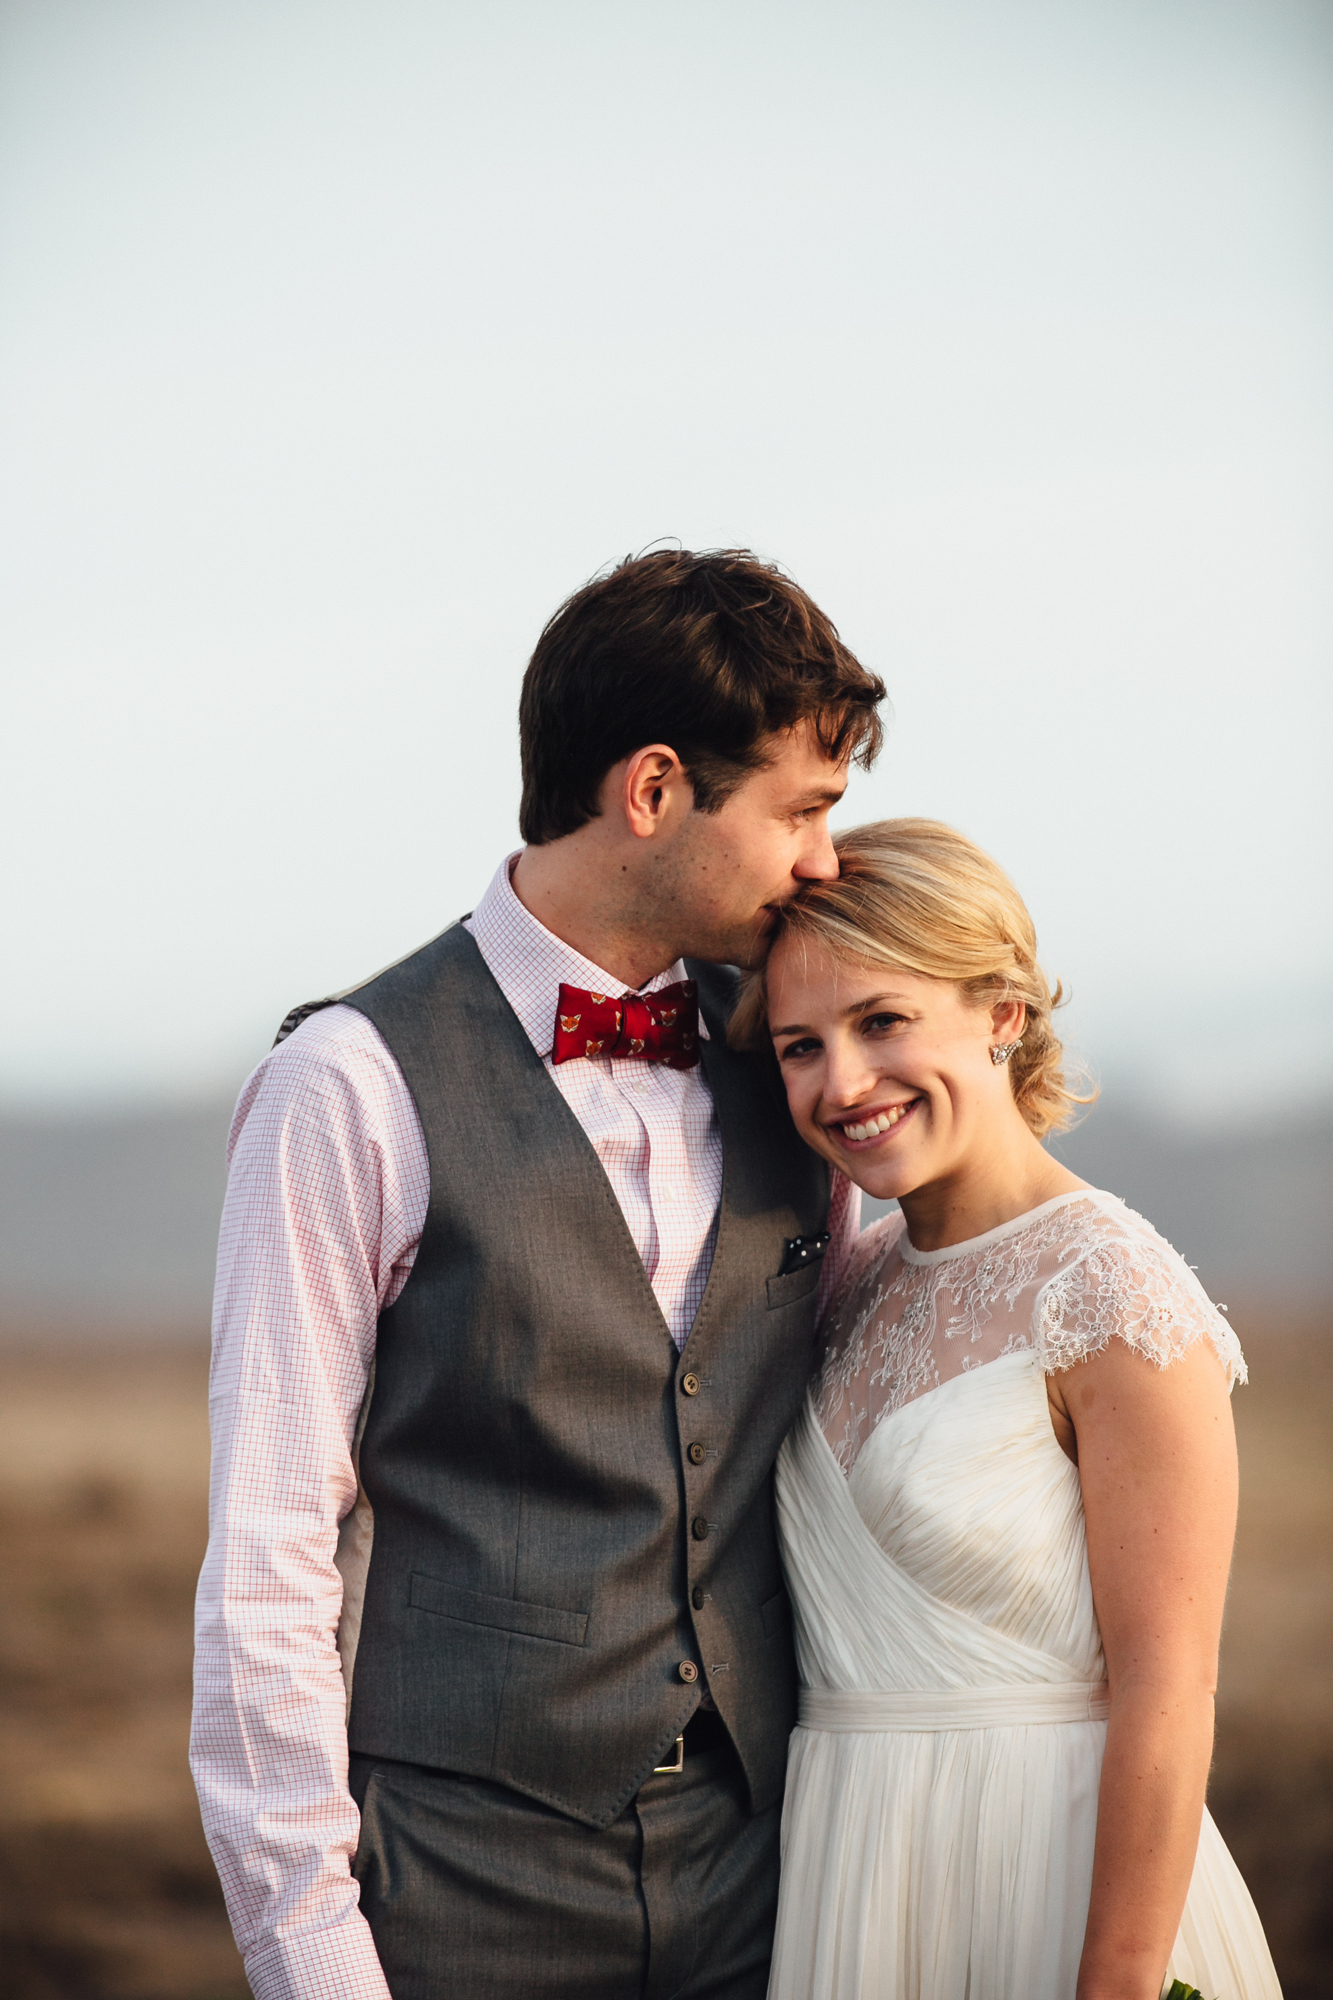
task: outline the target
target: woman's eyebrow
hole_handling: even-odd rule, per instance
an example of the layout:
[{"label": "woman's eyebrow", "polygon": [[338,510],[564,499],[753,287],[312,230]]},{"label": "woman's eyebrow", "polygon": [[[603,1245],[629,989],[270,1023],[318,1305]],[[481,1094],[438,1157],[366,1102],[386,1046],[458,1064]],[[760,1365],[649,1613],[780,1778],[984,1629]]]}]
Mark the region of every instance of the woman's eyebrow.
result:
[{"label": "woman's eyebrow", "polygon": [[[890,993],[877,995],[851,1003],[843,1011],[843,1019],[853,1018],[879,1007],[896,1002],[899,997]],[[806,1024],[770,1025],[770,1036],[775,1037],[796,1034],[810,1035],[819,1032]]]}]

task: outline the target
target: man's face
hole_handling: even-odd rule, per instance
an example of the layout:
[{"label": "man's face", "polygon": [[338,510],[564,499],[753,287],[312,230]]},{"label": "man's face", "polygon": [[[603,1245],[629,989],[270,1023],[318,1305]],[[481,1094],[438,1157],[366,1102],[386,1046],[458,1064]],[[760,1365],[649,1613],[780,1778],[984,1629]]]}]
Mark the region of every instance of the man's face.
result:
[{"label": "man's face", "polygon": [[717,812],[691,811],[660,855],[654,882],[663,929],[680,938],[680,953],[711,962],[751,967],[764,961],[777,909],[793,896],[803,881],[836,879],[839,868],[827,825],[829,812],[845,792],[849,760],[828,758],[810,722],[768,740],[768,762],[750,774]]}]

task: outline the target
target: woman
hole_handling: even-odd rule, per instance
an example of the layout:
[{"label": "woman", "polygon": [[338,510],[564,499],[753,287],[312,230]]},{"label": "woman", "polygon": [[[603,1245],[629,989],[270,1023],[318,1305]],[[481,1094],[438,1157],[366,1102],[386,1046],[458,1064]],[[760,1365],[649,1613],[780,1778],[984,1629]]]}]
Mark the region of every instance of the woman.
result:
[{"label": "woman", "polygon": [[1203,1803],[1212,1744],[1214,1676],[1237,1501],[1229,1394],[1245,1367],[1235,1336],[1182,1260],[1141,1217],[1060,1166],[1039,1143],[1073,1111],[1030,917],[1008,878],[962,836],[935,822],[899,819],[840,836],[841,879],[802,891],[733,1021],[732,1040],[775,1047],[796,1124],[809,1144],[871,1194],[902,1207],[866,1231],[827,1324],[823,1366],[778,1462],[778,1507],[803,1686],[784,1811],[784,1868],[770,2000],[1148,2000],[1176,1977],[1221,2000],[1278,2000],[1279,1988],[1255,1909]]}]

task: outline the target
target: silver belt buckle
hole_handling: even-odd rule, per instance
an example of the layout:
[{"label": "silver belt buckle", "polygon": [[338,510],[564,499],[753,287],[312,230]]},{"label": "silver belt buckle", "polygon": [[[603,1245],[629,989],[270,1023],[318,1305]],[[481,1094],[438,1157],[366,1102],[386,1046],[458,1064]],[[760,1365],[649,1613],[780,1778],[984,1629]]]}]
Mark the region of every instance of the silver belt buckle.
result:
[{"label": "silver belt buckle", "polygon": [[684,1759],[684,1738],[682,1734],[677,1736],[675,1745],[676,1755],[676,1762],[653,1767],[653,1774],[679,1774],[683,1771]]}]

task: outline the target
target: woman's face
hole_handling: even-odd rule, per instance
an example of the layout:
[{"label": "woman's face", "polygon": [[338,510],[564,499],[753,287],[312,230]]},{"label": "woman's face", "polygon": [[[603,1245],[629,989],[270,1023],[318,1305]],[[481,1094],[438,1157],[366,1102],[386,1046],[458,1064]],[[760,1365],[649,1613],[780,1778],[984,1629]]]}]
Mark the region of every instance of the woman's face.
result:
[{"label": "woman's face", "polygon": [[990,1048],[1022,1034],[1023,1008],[1014,1002],[995,1009],[972,1004],[957,985],[883,967],[833,958],[797,939],[781,937],[768,963],[767,984],[771,1031],[794,1120],[807,1143],[877,1199],[897,1198],[956,1172],[990,1138],[1012,1131],[1017,1112],[1006,1069],[991,1062]]}]

